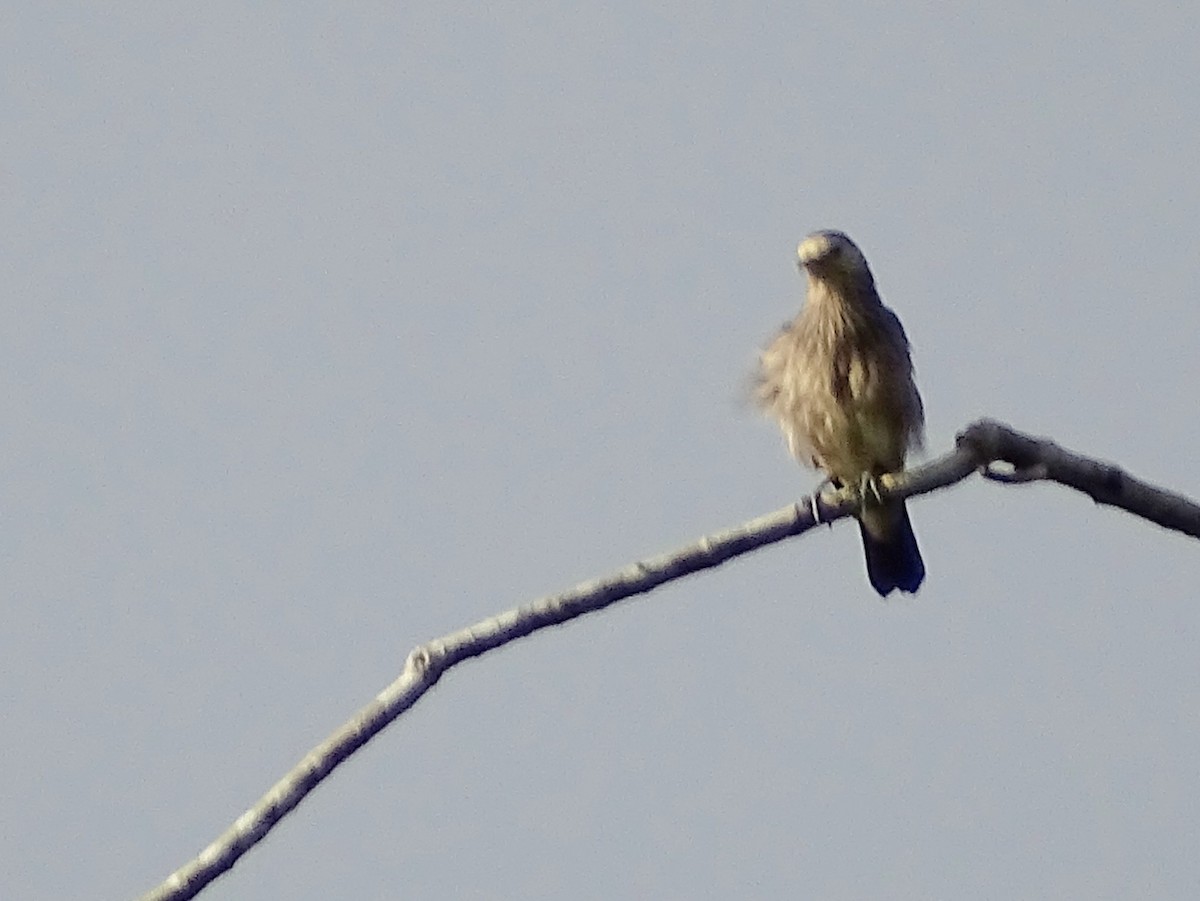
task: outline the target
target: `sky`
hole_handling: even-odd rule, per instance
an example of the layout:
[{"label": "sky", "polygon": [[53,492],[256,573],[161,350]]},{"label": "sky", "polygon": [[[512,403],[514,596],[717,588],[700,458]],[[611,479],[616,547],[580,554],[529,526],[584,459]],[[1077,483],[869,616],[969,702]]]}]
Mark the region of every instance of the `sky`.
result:
[{"label": "sky", "polygon": [[[0,549],[5,577],[0,617],[0,880],[5,898],[135,898],[206,846],[302,756],[395,677],[415,644],[794,502],[818,481],[788,457],[778,431],[745,403],[757,351],[803,300],[794,246],[810,230],[839,227],[857,240],[909,335],[927,413],[927,455],[940,455],[973,418],[992,416],[1197,498],[1200,233],[1200,11],[1112,2],[955,7],[934,3],[234,4],[15,5],[0,30],[0,262],[7,301],[0,336]],[[1195,898],[1200,891],[1200,611],[1196,544],[1055,485],[1002,486],[976,479],[909,503],[929,573],[918,595],[881,602],[866,582],[853,523],[813,532],[465,663],[337,772],[202,897],[210,899],[449,898]]]}]

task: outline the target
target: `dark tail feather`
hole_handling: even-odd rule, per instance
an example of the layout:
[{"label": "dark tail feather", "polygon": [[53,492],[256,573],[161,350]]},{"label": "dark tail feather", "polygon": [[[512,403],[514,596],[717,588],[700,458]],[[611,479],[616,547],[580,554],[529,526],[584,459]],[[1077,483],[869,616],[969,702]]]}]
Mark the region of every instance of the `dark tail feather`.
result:
[{"label": "dark tail feather", "polygon": [[897,512],[887,511],[890,515],[886,530],[873,529],[869,531],[866,525],[859,523],[864,547],[868,577],[872,585],[879,594],[885,597],[895,588],[913,594],[924,580],[925,569],[906,508],[901,504]]}]

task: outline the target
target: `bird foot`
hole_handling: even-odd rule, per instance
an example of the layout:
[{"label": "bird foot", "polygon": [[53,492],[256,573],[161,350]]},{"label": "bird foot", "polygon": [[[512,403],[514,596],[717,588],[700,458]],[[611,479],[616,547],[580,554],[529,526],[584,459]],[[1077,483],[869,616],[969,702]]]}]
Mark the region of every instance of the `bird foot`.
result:
[{"label": "bird foot", "polygon": [[863,473],[858,486],[858,492],[860,505],[865,510],[868,504],[882,505],[883,499],[879,482],[875,476],[870,473]]},{"label": "bird foot", "polygon": [[810,509],[815,523],[821,523],[825,521],[821,515],[819,505],[819,498],[826,488],[839,488],[840,484],[835,480],[827,476],[817,484],[810,495]]}]

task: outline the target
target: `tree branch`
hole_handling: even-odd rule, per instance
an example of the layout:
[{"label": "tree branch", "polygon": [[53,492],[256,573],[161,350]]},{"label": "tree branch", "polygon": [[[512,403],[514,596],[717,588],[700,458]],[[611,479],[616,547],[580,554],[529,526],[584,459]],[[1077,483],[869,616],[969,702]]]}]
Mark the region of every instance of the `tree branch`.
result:
[{"label": "tree branch", "polygon": [[[829,490],[737,527],[703,538],[691,545],[631,565],[609,577],[582,583],[563,593],[545,597],[415,648],[408,656],[402,675],[303,759],[199,855],[172,874],[161,885],[142,896],[141,901],[175,901],[192,898],[218,876],[228,870],[340,764],[414,704],[451,666],[547,627],[560,624],[693,573],[716,566],[745,553],[853,515],[861,503],[854,489]],[[880,497],[909,497],[953,485],[978,470],[987,478],[1006,483],[1054,481],[1085,493],[1098,503],[1116,506],[1165,527],[1200,538],[1200,506],[1186,498],[1139,481],[1117,467],[1067,451],[1048,440],[1030,437],[995,421],[980,420],[958,435],[955,450],[922,466],[880,479]]]},{"label": "tree branch", "polygon": [[[983,474],[990,479],[1004,482],[1045,480],[1057,482],[1086,494],[1097,503],[1118,507],[1166,528],[1200,538],[1200,506],[1186,497],[1136,479],[1118,466],[1086,457],[1067,450],[1047,439],[1038,439],[1016,431],[997,421],[981,420],[968,427],[957,439],[958,449],[968,448],[984,467]],[[1007,464],[1011,469],[1000,468],[997,463]]]}]

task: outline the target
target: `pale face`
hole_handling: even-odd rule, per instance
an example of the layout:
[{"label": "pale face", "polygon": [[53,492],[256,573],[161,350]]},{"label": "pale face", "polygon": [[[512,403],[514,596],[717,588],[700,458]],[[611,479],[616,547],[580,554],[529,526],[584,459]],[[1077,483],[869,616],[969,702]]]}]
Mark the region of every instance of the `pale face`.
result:
[{"label": "pale face", "polygon": [[800,242],[797,251],[799,264],[814,275],[829,274],[837,272],[850,276],[870,272],[865,258],[857,246],[843,233],[835,231],[819,231],[809,235]]}]

